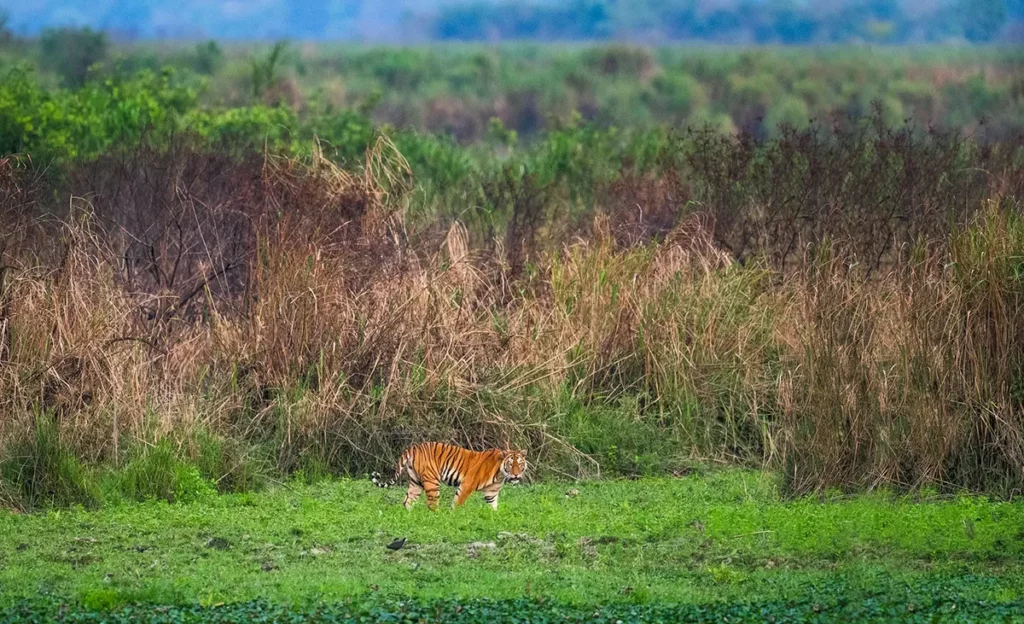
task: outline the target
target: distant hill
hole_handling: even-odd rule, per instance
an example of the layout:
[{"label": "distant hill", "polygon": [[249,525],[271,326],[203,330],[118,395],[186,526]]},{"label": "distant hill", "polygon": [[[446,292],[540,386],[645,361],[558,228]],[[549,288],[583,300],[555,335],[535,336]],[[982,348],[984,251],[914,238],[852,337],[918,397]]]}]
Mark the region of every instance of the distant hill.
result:
[{"label": "distant hill", "polygon": [[171,3],[155,0],[0,0],[0,9],[7,11],[11,28],[28,36],[50,27],[73,25],[102,29],[121,39],[143,38],[290,39],[407,42],[438,40],[523,40],[568,41],[616,39],[648,42],[697,41],[798,44],[861,41],[896,43],[962,40],[981,42],[1019,40],[1024,28],[1024,0],[641,0],[181,0]]}]

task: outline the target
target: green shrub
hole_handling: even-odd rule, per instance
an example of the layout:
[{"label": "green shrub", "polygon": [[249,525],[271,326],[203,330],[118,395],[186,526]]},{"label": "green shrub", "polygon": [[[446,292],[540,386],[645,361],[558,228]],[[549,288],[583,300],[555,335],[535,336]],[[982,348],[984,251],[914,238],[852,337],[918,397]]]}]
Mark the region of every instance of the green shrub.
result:
[{"label": "green shrub", "polygon": [[89,74],[90,68],[106,59],[108,53],[109,43],[105,34],[87,28],[62,28],[44,30],[40,37],[39,43],[42,64],[59,75],[67,86],[78,87],[84,84]]},{"label": "green shrub", "polygon": [[791,96],[787,96],[771,106],[768,110],[764,120],[764,125],[770,132],[776,130],[783,124],[798,128],[806,126],[810,120],[810,113],[808,107],[802,99]]},{"label": "green shrub", "polygon": [[211,75],[218,71],[222,66],[224,62],[224,55],[223,51],[216,41],[211,40],[204,43],[197,44],[194,51],[194,56],[193,65],[196,71],[202,74]]},{"label": "green shrub", "polygon": [[681,430],[663,423],[643,413],[638,403],[639,396],[624,396],[617,404],[584,406],[580,402],[566,398],[557,406],[550,422],[551,429],[581,452],[597,461],[604,476],[646,476],[665,473],[683,464],[691,449]]},{"label": "green shrub", "polygon": [[212,484],[201,475],[199,470],[181,460],[169,440],[163,439],[154,445],[143,447],[137,451],[124,468],[111,474],[104,485],[108,498],[121,498],[134,501],[161,500],[169,502],[190,502],[216,493]]},{"label": "green shrub", "polygon": [[194,438],[193,461],[204,481],[213,484],[219,492],[243,492],[259,490],[264,484],[271,469],[270,460],[256,447],[248,446],[241,440],[217,436],[201,430]]},{"label": "green shrub", "polygon": [[93,506],[100,502],[99,491],[89,474],[80,462],[74,451],[63,442],[59,431],[50,415],[40,415],[35,418],[33,430],[19,443],[7,450],[7,458],[0,463],[0,481],[10,484],[8,488],[18,495],[18,502],[29,509],[50,506],[61,507],[77,505]]},{"label": "green shrub", "polygon": [[313,138],[318,138],[327,155],[343,163],[358,166],[363,159],[366,151],[374,137],[374,127],[372,122],[367,116],[355,111],[340,111],[314,116],[306,120],[302,128],[303,139],[311,142]]},{"label": "green shrub", "polygon": [[466,151],[458,146],[448,137],[412,132],[399,132],[394,135],[395,145],[409,163],[415,177],[424,184],[439,189],[451,188],[467,180],[477,169],[477,164]]},{"label": "green shrub", "polygon": [[199,137],[214,150],[238,156],[260,153],[266,150],[272,153],[291,153],[295,130],[298,126],[297,114],[289,108],[257,105],[252,107],[228,109],[219,111],[193,110],[184,117],[184,126]]},{"label": "green shrub", "polygon": [[260,59],[252,58],[251,63],[251,74],[253,95],[258,98],[267,90],[275,85],[279,78],[279,69],[283,56],[287,49],[287,43],[283,41],[277,41],[265,58]]},{"label": "green shrub", "polygon": [[674,72],[657,76],[652,83],[651,88],[645,96],[645,100],[659,116],[672,120],[680,121],[689,117],[695,112],[706,106],[706,96],[703,88],[697,80],[687,74]]},{"label": "green shrub", "polygon": [[29,70],[19,67],[10,71],[0,85],[0,127],[3,131],[0,145],[5,153],[26,153],[41,163],[93,158],[106,152],[115,145],[136,145],[146,136],[165,136],[178,127],[181,113],[194,107],[196,96],[194,91],[177,83],[174,72],[169,70],[158,73],[145,71],[127,80],[111,78],[101,82],[92,82],[76,91],[44,90]]}]

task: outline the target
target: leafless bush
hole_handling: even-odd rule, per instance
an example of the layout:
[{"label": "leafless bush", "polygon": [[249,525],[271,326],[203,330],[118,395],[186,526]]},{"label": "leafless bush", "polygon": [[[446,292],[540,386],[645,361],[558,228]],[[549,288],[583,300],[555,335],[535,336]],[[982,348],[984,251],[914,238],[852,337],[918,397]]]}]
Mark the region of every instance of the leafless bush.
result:
[{"label": "leafless bush", "polygon": [[939,241],[945,239],[951,226],[967,223],[989,197],[1019,197],[1024,191],[1024,170],[1021,166],[1024,143],[1009,141],[983,145],[956,132],[910,127],[893,128],[880,124],[877,112],[874,121],[855,123],[839,119],[833,128],[785,129],[778,140],[766,141],[745,133],[733,138],[709,131],[692,132],[686,140],[688,166],[698,202],[714,217],[716,241],[742,262],[763,253],[784,273],[803,256],[805,247],[826,239],[842,241],[861,263],[874,273],[897,262],[899,249],[922,240]]}]

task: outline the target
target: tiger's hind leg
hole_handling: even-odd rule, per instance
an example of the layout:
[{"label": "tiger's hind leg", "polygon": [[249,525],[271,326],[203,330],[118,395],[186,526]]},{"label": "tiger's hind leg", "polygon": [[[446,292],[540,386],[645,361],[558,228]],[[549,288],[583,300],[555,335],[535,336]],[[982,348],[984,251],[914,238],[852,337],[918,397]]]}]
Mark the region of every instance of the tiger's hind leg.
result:
[{"label": "tiger's hind leg", "polygon": [[410,509],[424,490],[424,488],[417,484],[410,481],[405,499],[403,503],[406,509]]}]

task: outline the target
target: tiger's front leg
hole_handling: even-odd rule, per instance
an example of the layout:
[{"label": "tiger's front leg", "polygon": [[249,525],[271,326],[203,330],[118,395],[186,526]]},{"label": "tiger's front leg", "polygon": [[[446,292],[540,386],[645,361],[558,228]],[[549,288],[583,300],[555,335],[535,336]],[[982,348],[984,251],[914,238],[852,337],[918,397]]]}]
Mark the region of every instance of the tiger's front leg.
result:
[{"label": "tiger's front leg", "polygon": [[436,481],[431,481],[423,480],[423,487],[426,493],[428,508],[435,512],[438,508],[439,490],[439,483]]},{"label": "tiger's front leg", "polygon": [[486,503],[490,505],[494,510],[498,510],[498,498],[501,488],[501,484],[486,487],[482,490]]},{"label": "tiger's front leg", "polygon": [[453,509],[463,504],[467,500],[474,490],[469,485],[460,484],[457,490],[456,496],[453,500],[452,505]]}]

